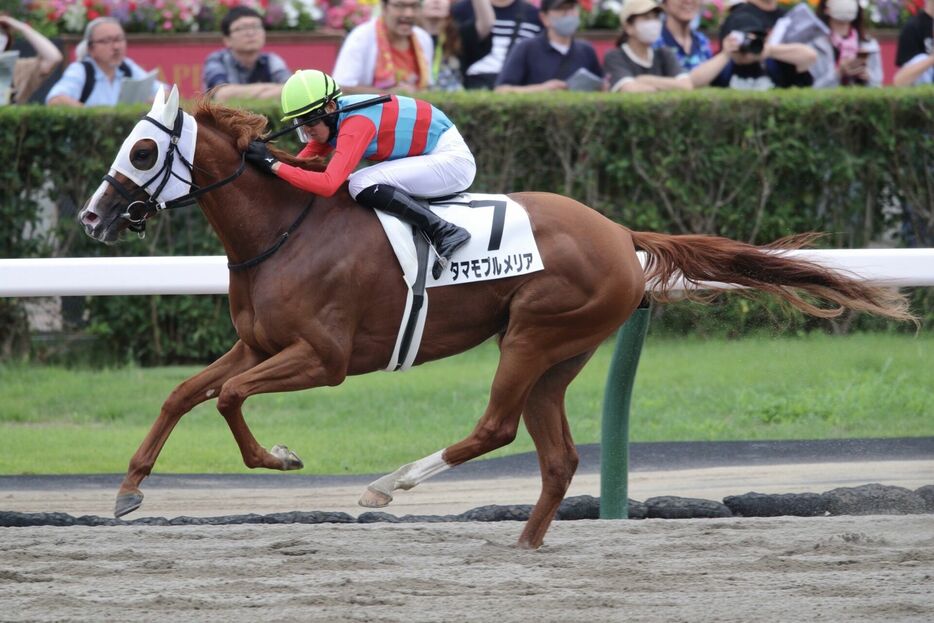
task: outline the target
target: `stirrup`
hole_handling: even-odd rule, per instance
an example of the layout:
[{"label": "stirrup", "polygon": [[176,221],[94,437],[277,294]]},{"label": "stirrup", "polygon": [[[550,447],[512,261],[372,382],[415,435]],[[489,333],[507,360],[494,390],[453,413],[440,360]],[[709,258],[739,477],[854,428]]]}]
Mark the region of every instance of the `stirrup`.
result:
[{"label": "stirrup", "polygon": [[450,264],[450,261],[446,258],[440,255],[436,254],[436,259],[433,265],[432,270],[432,275],[435,280],[439,279]]}]

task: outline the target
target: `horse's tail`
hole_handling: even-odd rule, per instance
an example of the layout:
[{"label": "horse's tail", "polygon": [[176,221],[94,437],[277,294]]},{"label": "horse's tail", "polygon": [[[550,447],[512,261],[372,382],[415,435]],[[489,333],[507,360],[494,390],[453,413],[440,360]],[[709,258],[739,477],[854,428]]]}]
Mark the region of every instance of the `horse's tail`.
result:
[{"label": "horse's tail", "polygon": [[[782,251],[806,247],[821,235],[814,232],[785,237],[761,248],[722,237],[699,235],[670,235],[647,232],[630,232],[635,246],[648,253],[645,274],[652,299],[663,302],[671,300],[670,293],[681,278],[689,285],[707,281],[740,285],[777,296],[803,312],[817,317],[828,318],[839,316],[846,308],[863,311],[899,320],[918,321],[909,311],[907,299],[895,289],[869,285],[838,271],[826,268],[815,263],[790,257]],[[680,297],[707,303],[718,293],[690,288]],[[833,304],[819,307],[820,302]]]}]

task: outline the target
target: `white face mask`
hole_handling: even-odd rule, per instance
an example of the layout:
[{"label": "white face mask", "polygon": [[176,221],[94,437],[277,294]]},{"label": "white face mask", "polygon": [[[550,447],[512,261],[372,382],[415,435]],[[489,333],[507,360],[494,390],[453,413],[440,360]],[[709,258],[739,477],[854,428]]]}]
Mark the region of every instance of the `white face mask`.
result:
[{"label": "white face mask", "polygon": [[842,22],[849,23],[856,19],[858,12],[858,4],[857,0],[828,0],[826,6],[827,14],[833,19]]},{"label": "white face mask", "polygon": [[651,45],[660,37],[662,30],[662,24],[660,19],[655,18],[653,19],[637,19],[634,24],[636,38],[641,42],[647,45]]}]

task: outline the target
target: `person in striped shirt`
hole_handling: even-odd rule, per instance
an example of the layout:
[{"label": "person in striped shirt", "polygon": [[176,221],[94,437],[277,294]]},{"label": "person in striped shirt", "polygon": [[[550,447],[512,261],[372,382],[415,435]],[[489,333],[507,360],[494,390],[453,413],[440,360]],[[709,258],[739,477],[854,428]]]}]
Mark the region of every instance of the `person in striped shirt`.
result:
[{"label": "person in striped shirt", "polygon": [[[275,175],[304,190],[318,195],[331,196],[347,181],[350,195],[361,205],[392,214],[423,231],[431,241],[438,256],[432,273],[437,280],[453,253],[470,239],[470,234],[465,229],[441,219],[413,197],[438,197],[462,192],[470,186],[476,174],[474,157],[453,123],[443,112],[425,101],[394,95],[387,101],[343,112],[343,108],[373,99],[372,95],[343,95],[332,77],[318,70],[299,70],[284,84],[281,97],[283,121],[293,121],[306,145],[298,154],[299,158],[331,156],[324,171],[312,171],[278,161],[261,141],[251,142],[246,154],[248,160],[265,172]],[[362,159],[374,163],[355,171]]]}]

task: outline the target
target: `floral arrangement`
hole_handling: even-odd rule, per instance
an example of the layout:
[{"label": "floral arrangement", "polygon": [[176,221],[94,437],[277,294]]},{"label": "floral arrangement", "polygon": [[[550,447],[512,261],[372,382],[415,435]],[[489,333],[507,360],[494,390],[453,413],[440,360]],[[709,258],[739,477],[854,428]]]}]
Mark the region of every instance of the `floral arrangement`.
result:
[{"label": "floral arrangement", "polygon": [[328,27],[335,29],[342,29],[348,31],[360,24],[369,20],[375,9],[379,4],[379,0],[344,0],[328,7],[325,14],[325,22]]},{"label": "floral arrangement", "polygon": [[[116,17],[128,32],[151,32],[155,33],[217,31],[222,18],[231,7],[239,5],[251,6],[263,15],[269,30],[313,30],[323,25],[335,29],[349,30],[369,19],[379,8],[379,0],[71,0],[0,0],[0,10],[25,19],[46,34],[81,33],[88,21],[103,15]],[[924,0],[860,0],[869,26],[876,28],[898,28],[911,16],[923,10]],[[620,29],[618,14],[624,0],[580,0],[583,29]],[[709,33],[715,32],[732,0],[702,0],[699,28]],[[803,1],[816,8],[818,0],[778,0],[786,8]],[[537,6],[541,0],[527,0]]]},{"label": "floral arrangement", "polygon": [[231,7],[241,5],[250,6],[263,15],[267,27],[271,30],[313,30],[322,23],[326,10],[319,4],[325,0],[70,0],[22,0],[18,11],[8,9],[10,13],[18,14],[45,34],[82,33],[87,23],[100,16],[110,16],[118,19],[127,32],[146,32],[159,33],[213,31],[219,30],[219,22]]},{"label": "floral arrangement", "polygon": [[[859,0],[864,12],[867,25],[871,28],[898,28],[910,17],[923,10],[925,0]],[[584,28],[599,28],[620,29],[618,14],[624,0],[592,0],[588,9],[582,2],[582,20]],[[731,5],[730,0],[702,0],[699,23],[699,28],[706,33],[715,33],[720,23]],[[781,7],[789,8],[803,1],[813,9],[817,8],[818,0],[778,0]]]}]

